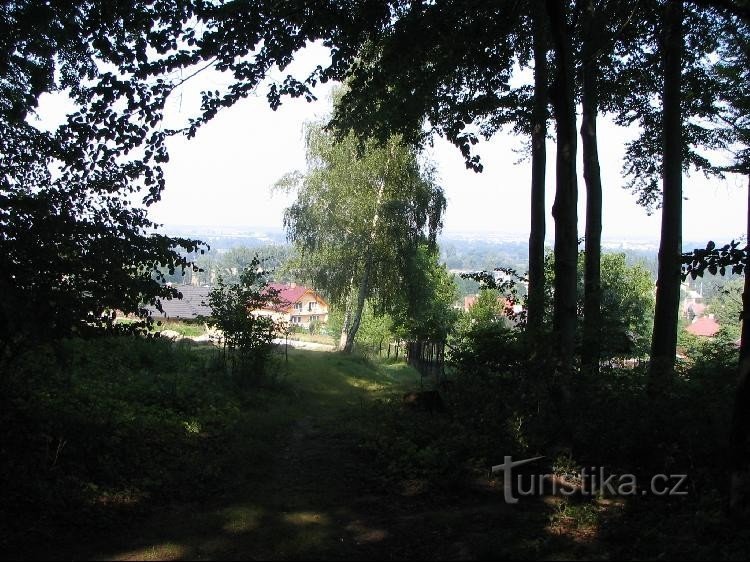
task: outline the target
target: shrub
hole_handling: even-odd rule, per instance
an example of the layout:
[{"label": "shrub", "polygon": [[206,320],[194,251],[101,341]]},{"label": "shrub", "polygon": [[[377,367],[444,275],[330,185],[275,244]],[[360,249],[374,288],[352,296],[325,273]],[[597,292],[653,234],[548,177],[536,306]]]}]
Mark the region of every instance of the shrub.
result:
[{"label": "shrub", "polygon": [[270,317],[254,313],[253,311],[270,308],[278,300],[278,292],[268,287],[265,274],[260,268],[260,261],[256,255],[251,264],[240,274],[238,283],[226,284],[221,277],[209,295],[209,305],[212,311],[211,325],[217,327],[223,333],[224,351],[223,357],[225,366],[236,380],[244,384],[267,374],[274,340],[281,327]]}]

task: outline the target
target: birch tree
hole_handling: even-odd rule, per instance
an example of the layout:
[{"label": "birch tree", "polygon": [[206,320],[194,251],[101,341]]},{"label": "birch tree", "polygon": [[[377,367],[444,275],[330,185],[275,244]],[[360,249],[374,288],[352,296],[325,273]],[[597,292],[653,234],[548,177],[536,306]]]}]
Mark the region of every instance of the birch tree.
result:
[{"label": "birch tree", "polygon": [[411,281],[410,276],[420,243],[434,245],[445,204],[444,192],[436,183],[433,170],[428,166],[421,166],[416,152],[401,143],[397,135],[380,144],[370,141],[363,144],[351,135],[337,141],[319,124],[312,124],[306,132],[307,171],[289,173],[277,183],[278,187],[296,192],[296,200],[285,212],[284,222],[288,238],[299,250],[301,275],[345,311],[340,340],[341,351],[351,352],[366,300],[372,302],[376,312],[386,312],[399,302],[399,296]]}]

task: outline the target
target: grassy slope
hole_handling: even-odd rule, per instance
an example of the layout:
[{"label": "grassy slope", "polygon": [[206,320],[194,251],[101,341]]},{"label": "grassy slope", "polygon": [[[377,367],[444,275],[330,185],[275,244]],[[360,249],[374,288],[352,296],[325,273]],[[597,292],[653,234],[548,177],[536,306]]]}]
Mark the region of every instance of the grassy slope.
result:
[{"label": "grassy slope", "polygon": [[[374,364],[359,358],[330,353],[290,350],[282,391],[251,391],[251,398],[240,402],[233,434],[204,437],[219,442],[195,458],[204,463],[214,454],[219,468],[229,461],[232,468],[221,473],[222,485],[210,494],[190,495],[190,487],[202,487],[201,470],[192,470],[180,484],[187,493],[181,498],[169,493],[147,510],[135,510],[128,516],[108,515],[109,506],[99,506],[96,520],[82,516],[67,535],[31,544],[15,554],[56,558],[161,559],[465,559],[506,557],[516,559],[607,559],[618,556],[649,558],[667,550],[692,558],[702,552],[693,549],[696,537],[685,535],[685,511],[675,513],[675,526],[661,516],[669,512],[661,502],[654,506],[661,515],[637,512],[614,500],[571,505],[550,497],[544,500],[527,498],[514,506],[506,505],[499,490],[486,482],[454,492],[421,494],[383,479],[367,450],[360,448],[385,409],[376,405],[419,385],[419,375],[403,364]],[[437,419],[404,411],[402,416],[411,416],[406,431],[420,432]],[[189,354],[196,374],[213,350],[196,347]],[[716,535],[717,525],[702,530]],[[732,558],[738,551],[729,551],[723,557]],[[162,369],[171,363],[157,363]]]},{"label": "grassy slope", "polygon": [[[278,431],[268,433],[276,452],[272,463],[259,467],[231,497],[223,497],[210,504],[172,506],[82,554],[113,559],[464,559],[493,557],[573,559],[605,556],[596,544],[595,507],[568,507],[555,500],[528,500],[514,507],[505,504],[498,488],[474,488],[455,494],[412,494],[407,488],[385,487],[378,473],[359,449],[365,428],[370,427],[378,410],[367,406],[374,401],[398,398],[403,391],[418,387],[419,375],[403,364],[373,364],[359,358],[337,354],[290,350],[287,383],[296,395],[293,400],[280,400],[269,407]],[[415,415],[413,431],[420,431],[419,424],[431,422],[429,416]]]},{"label": "grassy slope", "polygon": [[343,531],[342,507],[333,503],[350,503],[362,469],[357,452],[359,418],[368,412],[364,405],[373,399],[395,396],[418,385],[419,375],[402,363],[374,364],[358,357],[290,349],[288,363],[284,364],[286,393],[268,397],[258,424],[247,430],[257,444],[259,427],[265,436],[265,446],[274,451],[271,461],[253,465],[254,459],[248,459],[246,481],[229,495],[201,505],[173,505],[118,535],[93,544],[76,555],[125,559],[221,558],[235,557],[256,558],[292,558],[322,555],[338,558],[357,551],[354,542],[343,549],[341,537],[334,536]]},{"label": "grassy slope", "polygon": [[[538,556],[541,546],[560,552],[560,544],[538,538],[548,523],[549,510],[536,501],[514,510],[504,505],[495,491],[458,497],[419,495],[384,487],[379,474],[360,449],[364,428],[370,427],[379,409],[369,407],[374,401],[398,399],[403,391],[418,387],[420,377],[403,363],[377,364],[340,354],[290,350],[284,393],[268,394],[246,414],[247,424],[233,445],[248,455],[245,463],[240,462],[226,492],[199,502],[177,501],[144,515],[123,521],[116,531],[81,532],[81,537],[70,536],[53,550],[43,548],[43,554],[53,558],[158,559],[306,559],[460,558],[493,555]],[[431,418],[416,416],[414,431],[419,431],[418,423],[429,423]],[[238,451],[225,451],[235,457]],[[242,447],[246,440],[253,446]]]}]

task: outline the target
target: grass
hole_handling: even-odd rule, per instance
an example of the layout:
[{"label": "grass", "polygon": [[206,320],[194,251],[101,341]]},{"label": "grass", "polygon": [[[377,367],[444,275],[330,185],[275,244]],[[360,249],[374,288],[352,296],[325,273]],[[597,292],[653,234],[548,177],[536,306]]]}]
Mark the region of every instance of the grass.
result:
[{"label": "grass", "polygon": [[[464,460],[468,436],[459,432],[453,417],[406,411],[398,406],[401,393],[419,388],[420,376],[405,364],[334,353],[288,349],[288,360],[278,356],[275,374],[248,388],[237,388],[216,365],[214,347],[120,338],[67,344],[65,371],[54,376],[52,354],[36,353],[13,376],[36,394],[13,396],[16,417],[3,416],[5,450],[28,451],[28,464],[18,467],[3,465],[3,477],[15,483],[4,499],[32,498],[35,502],[18,504],[26,511],[4,513],[0,558],[191,559],[478,559],[494,557],[520,559],[700,558],[714,553],[721,558],[744,558],[750,538],[746,527],[728,524],[720,510],[721,498],[697,497],[683,501],[600,499],[579,503],[561,498],[525,498],[515,506],[503,503],[502,488],[484,478],[447,489],[423,486],[424,474],[411,472],[415,461],[442,478]],[[66,442],[59,459],[38,465],[47,444],[41,434]]]},{"label": "grass", "polygon": [[361,405],[361,401],[396,395],[419,384],[419,374],[404,363],[394,363],[390,364],[371,361],[359,356],[349,356],[339,353],[330,354],[290,349],[286,380],[288,385],[302,395],[299,404],[304,412],[327,417],[339,415],[344,410]]},{"label": "grass", "polygon": [[312,334],[307,332],[303,332],[291,332],[288,337],[292,340],[317,343],[334,346],[338,343],[334,337],[330,335],[318,334]]},{"label": "grass", "polygon": [[154,327],[154,332],[160,332],[166,330],[174,331],[185,337],[195,337],[203,335],[207,333],[206,327],[203,323],[169,320],[156,320]]},{"label": "grass", "polygon": [[[205,324],[201,322],[185,320],[165,319],[157,319],[153,323],[152,332],[160,332],[166,330],[174,331],[185,337],[195,337],[203,335],[207,333]],[[130,324],[136,321],[132,319],[123,317],[117,317],[117,324]]]},{"label": "grass", "polygon": [[[290,492],[278,467],[284,442],[295,442],[295,432],[317,432],[320,425],[342,429],[341,418],[351,423],[365,401],[373,399],[376,388],[381,394],[396,393],[418,381],[416,373],[404,365],[379,366],[361,358],[289,349],[287,359],[276,357],[273,376],[256,381],[249,387],[239,387],[222,372],[215,347],[122,337],[67,342],[60,352],[66,367],[57,369],[54,350],[38,350],[21,361],[3,398],[7,407],[2,414],[4,449],[11,452],[0,464],[0,474],[15,482],[15,488],[0,508],[0,518],[10,522],[0,543],[0,551],[19,556],[93,556],[123,542],[106,531],[132,520],[144,520],[170,506],[171,515],[160,519],[154,530],[165,535],[181,535],[185,524],[200,535],[196,526],[219,527],[221,535],[241,536],[262,523],[264,541],[271,545],[289,529],[305,529],[298,548],[319,540],[317,509],[283,510],[278,503],[308,499],[315,505],[320,492],[308,484]],[[169,558],[186,556],[182,542],[165,538],[138,552],[138,558]],[[197,504],[203,506],[186,520],[182,506]],[[269,527],[268,514],[277,522]],[[238,496],[247,500],[234,504]],[[129,544],[139,542],[130,535]]]},{"label": "grass", "polygon": [[[247,462],[258,463],[241,479],[235,480],[232,496],[198,507],[177,505],[148,519],[133,532],[115,539],[109,538],[84,554],[122,559],[150,559],[255,557],[277,559],[315,557],[325,557],[342,548],[338,535],[342,512],[331,501],[351,502],[354,489],[346,478],[356,479],[362,469],[354,453],[358,445],[357,426],[367,414],[366,402],[398,395],[418,384],[419,375],[405,364],[377,364],[358,357],[289,349],[288,361],[280,360],[282,392],[263,395],[262,415],[256,413],[247,418],[247,438],[261,439],[273,455],[248,457]],[[346,545],[343,552],[353,552],[354,543]]]}]

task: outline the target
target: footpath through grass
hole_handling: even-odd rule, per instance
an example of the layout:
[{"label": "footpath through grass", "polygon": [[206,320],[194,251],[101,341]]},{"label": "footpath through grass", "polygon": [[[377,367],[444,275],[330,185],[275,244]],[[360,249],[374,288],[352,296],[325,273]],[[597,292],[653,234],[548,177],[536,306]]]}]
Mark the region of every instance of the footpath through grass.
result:
[{"label": "footpath through grass", "polygon": [[517,507],[504,504],[500,491],[490,485],[469,487],[453,492],[426,493],[411,478],[399,483],[383,476],[384,467],[371,445],[384,412],[406,417],[409,432],[422,433],[424,425],[440,422],[428,414],[401,411],[398,405],[402,392],[419,388],[419,375],[402,363],[373,363],[362,358],[330,353],[290,350],[283,392],[266,403],[268,418],[274,421],[262,429],[273,453],[259,462],[251,455],[243,461],[248,476],[229,493],[200,503],[174,503],[81,550],[65,554],[121,560],[152,559],[330,559],[334,560],[522,558],[587,558],[595,554],[595,526],[557,501],[532,500]]},{"label": "footpath through grass", "polygon": [[[360,440],[359,426],[370,411],[368,405],[375,399],[397,396],[419,384],[419,375],[402,363],[374,364],[362,358],[329,353],[289,350],[282,392],[272,397],[267,409],[276,427],[265,429],[269,446],[274,452],[265,462],[249,471],[251,476],[229,495],[201,504],[171,505],[86,554],[113,559],[255,559],[362,558],[362,544],[385,536],[383,532],[363,526],[356,512],[357,503],[364,497],[362,486],[372,478],[358,451]],[[248,468],[255,462],[255,458],[246,458]],[[378,557],[371,550],[366,557]]]}]

